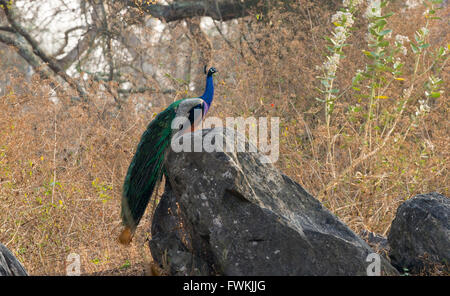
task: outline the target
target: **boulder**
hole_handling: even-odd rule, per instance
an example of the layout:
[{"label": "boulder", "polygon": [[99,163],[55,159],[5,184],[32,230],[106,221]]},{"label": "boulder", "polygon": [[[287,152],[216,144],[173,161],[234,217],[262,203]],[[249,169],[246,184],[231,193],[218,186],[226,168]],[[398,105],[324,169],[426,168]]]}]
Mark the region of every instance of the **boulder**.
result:
[{"label": "boulder", "polygon": [[[263,154],[251,152],[184,152],[176,153],[171,150],[166,160],[166,188],[155,212],[152,224],[152,238],[149,243],[153,258],[173,275],[367,275],[367,269],[372,261],[368,259],[368,255],[374,252],[369,246],[317,200],[298,184],[283,174],[270,163],[265,163]],[[225,140],[224,147],[236,137],[243,139],[241,135],[219,128],[195,132],[196,136],[205,139]],[[383,257],[379,257],[381,275],[398,275],[397,271]],[[247,151],[250,144],[246,143]]]},{"label": "boulder", "polygon": [[395,218],[392,223],[390,231],[388,235],[388,240],[390,247],[389,255],[394,266],[401,271],[407,270],[413,273],[433,273],[438,270],[445,273],[449,274],[450,254],[450,225],[449,221],[450,213],[450,200],[446,197],[438,193],[430,193],[418,195],[406,201],[399,206]]},{"label": "boulder", "polygon": [[25,270],[21,264],[15,257],[4,245],[0,243],[0,276],[27,276],[27,274]]}]

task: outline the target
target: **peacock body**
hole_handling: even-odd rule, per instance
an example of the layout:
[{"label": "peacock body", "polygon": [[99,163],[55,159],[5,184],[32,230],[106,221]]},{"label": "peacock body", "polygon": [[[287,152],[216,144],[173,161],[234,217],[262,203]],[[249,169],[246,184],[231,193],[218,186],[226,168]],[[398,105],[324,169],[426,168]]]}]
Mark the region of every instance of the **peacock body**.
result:
[{"label": "peacock body", "polygon": [[218,71],[214,68],[210,68],[206,76],[206,85],[204,94],[197,98],[188,98],[180,100],[174,102],[161,112],[150,122],[142,136],[127,172],[123,187],[121,215],[124,228],[118,240],[124,244],[130,243],[133,235],[143,215],[155,189],[162,178],[164,169],[164,160],[169,148],[172,137],[177,130],[172,130],[172,122],[178,117],[184,117],[190,120],[191,126],[196,124],[194,115],[196,110],[201,110],[201,117],[204,118],[212,103],[214,94],[213,75]]}]

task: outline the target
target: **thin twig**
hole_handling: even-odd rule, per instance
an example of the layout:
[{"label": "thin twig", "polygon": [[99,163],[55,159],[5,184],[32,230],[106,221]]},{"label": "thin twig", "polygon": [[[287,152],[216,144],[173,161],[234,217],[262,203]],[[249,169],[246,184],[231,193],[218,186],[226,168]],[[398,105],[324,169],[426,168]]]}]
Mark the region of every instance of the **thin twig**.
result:
[{"label": "thin twig", "polygon": [[57,143],[57,108],[55,105],[54,124],[54,143],[53,160],[54,170],[53,174],[52,193],[52,204],[54,203],[54,199],[56,180],[56,161]]}]

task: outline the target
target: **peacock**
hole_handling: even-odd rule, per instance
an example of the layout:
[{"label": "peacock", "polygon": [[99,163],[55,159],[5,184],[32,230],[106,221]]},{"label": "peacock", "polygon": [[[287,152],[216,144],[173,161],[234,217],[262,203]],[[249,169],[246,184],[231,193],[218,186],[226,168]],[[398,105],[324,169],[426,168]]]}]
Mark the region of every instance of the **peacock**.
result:
[{"label": "peacock", "polygon": [[178,117],[189,118],[192,130],[198,122],[194,122],[194,114],[196,110],[201,111],[201,118],[203,119],[211,106],[213,100],[214,94],[213,74],[218,71],[212,66],[206,73],[206,65],[204,71],[206,75],[206,85],[205,90],[202,96],[194,98],[187,98],[176,101],[169,105],[165,110],[161,112],[150,122],[142,136],[127,172],[123,187],[121,210],[122,223],[124,227],[119,237],[119,242],[123,244],[129,244],[142,217],[154,191],[162,177],[164,173],[164,159],[170,147],[171,138],[177,131],[172,129],[171,125],[173,120]]}]

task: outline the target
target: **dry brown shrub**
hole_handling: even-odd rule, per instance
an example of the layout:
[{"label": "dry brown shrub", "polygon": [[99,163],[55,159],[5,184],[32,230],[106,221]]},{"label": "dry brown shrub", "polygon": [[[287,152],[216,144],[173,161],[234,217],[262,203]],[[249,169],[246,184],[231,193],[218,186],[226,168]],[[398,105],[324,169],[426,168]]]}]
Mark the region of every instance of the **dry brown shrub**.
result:
[{"label": "dry brown shrub", "polygon": [[[386,235],[399,203],[417,194],[435,191],[448,195],[449,185],[448,165],[449,161],[448,82],[442,96],[433,103],[430,113],[418,127],[411,126],[410,115],[414,113],[426,77],[420,77],[416,91],[388,145],[340,178],[333,177],[332,166],[339,174],[349,167],[364,147],[358,133],[365,119],[348,113],[348,106],[358,103],[357,97],[345,95],[337,102],[332,128],[335,139],[335,164],[326,162],[327,139],[322,104],[315,100],[318,72],[315,67],[324,61],[326,41],[322,37],[329,34],[329,20],[334,8],[321,6],[314,1],[301,1],[294,11],[274,11],[258,20],[252,15],[239,24],[239,31],[246,36],[224,41],[220,35],[213,38],[212,64],[220,70],[216,80],[216,96],[210,115],[222,118],[229,116],[280,116],[280,159],[275,165],[302,185],[356,232],[365,229]],[[179,86],[178,94],[160,95],[131,96],[119,109],[113,99],[94,83],[89,87],[90,103],[82,103],[68,96],[59,97],[59,104],[52,103],[48,83],[35,77],[31,80],[23,77],[11,67],[0,75],[9,77],[10,85],[0,97],[0,241],[9,247],[32,275],[65,274],[67,254],[74,253],[80,254],[82,274],[146,274],[151,260],[146,241],[149,237],[149,214],[140,224],[135,240],[130,247],[121,247],[116,240],[120,224],[120,203],[122,184],[129,163],[142,133],[153,115],[174,99],[191,95],[185,92],[186,86]],[[347,57],[340,66],[337,83],[342,91],[348,87],[355,72],[367,62],[361,52],[367,45],[365,40],[366,22],[359,17],[353,35],[348,41],[352,45],[345,49]],[[391,28],[412,39],[413,34],[422,24],[422,7],[401,13],[403,3],[397,1],[389,8],[399,13],[389,19]],[[448,45],[450,31],[441,29],[447,24],[445,18],[431,26],[431,46]],[[136,102],[145,99],[158,108],[136,112]],[[381,103],[378,121],[382,122],[383,110],[391,110],[396,102],[387,100]],[[389,97],[400,97],[403,89],[400,81],[389,90]],[[442,74],[445,82],[450,79],[447,65]],[[374,134],[374,146],[383,140]],[[449,16],[448,6],[439,14]],[[405,69],[405,79],[411,75],[411,69]],[[336,185],[324,190],[335,181]]]},{"label": "dry brown shrub", "polygon": [[137,114],[130,103],[118,110],[110,97],[105,97],[92,86],[90,94],[91,104],[84,104],[61,96],[57,105],[50,100],[50,88],[46,86],[45,81],[35,80],[28,82],[16,73],[3,73],[13,78],[11,86],[0,100],[0,154],[0,205],[2,214],[0,221],[0,241],[13,250],[30,274],[65,274],[67,254],[74,253],[80,254],[82,271],[87,274],[117,268],[124,265],[142,263],[149,255],[147,248],[143,246],[148,225],[148,220],[141,224],[143,235],[129,248],[121,247],[116,241],[120,224],[119,210],[122,182],[137,141],[152,114]]}]

